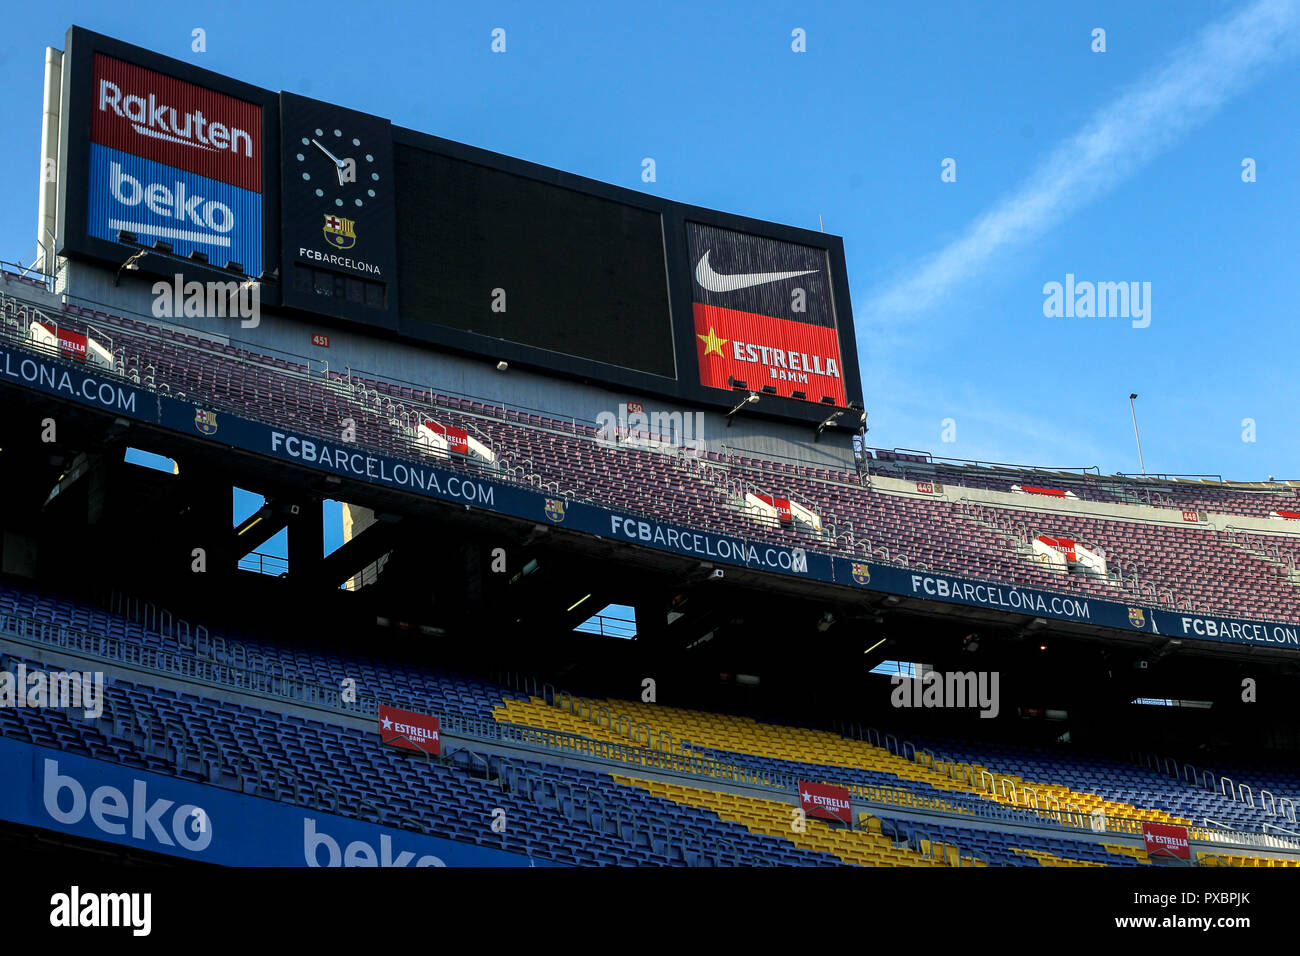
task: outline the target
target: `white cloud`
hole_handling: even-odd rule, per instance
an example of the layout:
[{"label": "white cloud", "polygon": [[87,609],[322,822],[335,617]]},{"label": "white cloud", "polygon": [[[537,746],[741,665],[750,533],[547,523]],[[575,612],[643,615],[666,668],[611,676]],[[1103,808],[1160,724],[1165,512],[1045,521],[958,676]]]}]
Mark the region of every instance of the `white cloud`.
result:
[{"label": "white cloud", "polygon": [[939,302],[954,286],[982,270],[998,255],[1033,239],[1060,223],[1072,210],[1117,185],[1262,76],[1263,68],[1295,51],[1300,35],[1300,2],[1296,0],[1258,0],[1235,15],[1206,27],[1198,36],[1114,100],[1101,107],[1079,133],[1058,145],[1017,191],[998,202],[949,245],[927,258],[916,271],[898,277],[857,310],[860,323],[895,322],[901,314],[918,312]]}]

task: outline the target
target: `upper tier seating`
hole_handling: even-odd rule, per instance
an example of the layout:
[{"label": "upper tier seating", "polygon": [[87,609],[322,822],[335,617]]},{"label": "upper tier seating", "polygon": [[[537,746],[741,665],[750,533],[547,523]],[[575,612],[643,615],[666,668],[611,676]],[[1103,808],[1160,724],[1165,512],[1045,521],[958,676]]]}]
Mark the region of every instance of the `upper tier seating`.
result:
[{"label": "upper tier seating", "polygon": [[[1109,579],[1053,572],[1017,552],[1016,536],[989,522],[981,511],[949,501],[893,494],[864,486],[856,473],[714,452],[700,458],[601,444],[592,425],[389,382],[314,368],[309,362],[260,353],[194,333],[155,326],[140,320],[70,307],[64,320],[105,330],[122,374],[148,387],[257,419],[341,440],[348,422],[355,426],[357,443],[395,455],[419,459],[410,431],[426,417],[461,428],[499,455],[492,478],[532,484],[564,497],[575,497],[677,523],[773,542],[856,555],[878,561],[1127,602],[1242,617],[1300,622],[1300,589],[1288,571],[1300,560],[1300,540],[1280,521],[1277,535],[1166,526],[1079,514],[1038,512],[1027,495],[1021,507],[1000,509],[999,520],[1017,523],[1028,532],[1072,535],[1083,544],[1104,550],[1115,572]],[[1207,505],[1236,514],[1263,515],[1296,499],[1296,487],[1238,491],[1210,485],[1168,483],[1175,507]],[[787,496],[823,519],[824,534],[742,514],[736,486]],[[1074,491],[1081,500],[1147,502],[1145,483],[1052,474],[1042,483]],[[1028,479],[1014,474],[925,464],[926,479],[1005,490]],[[894,459],[875,464],[916,475],[923,462]],[[476,471],[484,464],[451,455],[446,467]]]}]

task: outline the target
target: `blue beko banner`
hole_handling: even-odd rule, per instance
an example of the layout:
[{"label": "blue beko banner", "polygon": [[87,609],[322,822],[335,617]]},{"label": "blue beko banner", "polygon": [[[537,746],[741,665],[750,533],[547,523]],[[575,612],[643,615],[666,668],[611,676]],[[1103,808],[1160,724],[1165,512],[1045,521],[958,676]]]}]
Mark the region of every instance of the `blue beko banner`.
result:
[{"label": "blue beko banner", "polygon": [[21,385],[235,448],[321,471],[472,508],[477,508],[708,561],[894,595],[1181,638],[1300,649],[1300,625],[1170,611],[1002,583],[975,580],[937,571],[902,568],[734,535],[723,535],[587,503],[549,496],[538,491],[375,452],[354,444],[313,436],[244,419],[224,411],[133,388],[44,356],[13,347],[0,348],[0,382]]},{"label": "blue beko banner", "polygon": [[561,864],[516,853],[360,821],[11,740],[0,737],[0,820],[219,865],[294,867],[555,867]]},{"label": "blue beko banner", "polygon": [[135,234],[140,242],[149,247],[158,239],[171,243],[175,255],[186,258],[194,251],[203,252],[214,266],[221,269],[229,262],[238,262],[251,274],[256,275],[262,269],[262,194],[93,143],[90,148],[89,199],[87,214],[87,234],[116,242],[120,230]]}]

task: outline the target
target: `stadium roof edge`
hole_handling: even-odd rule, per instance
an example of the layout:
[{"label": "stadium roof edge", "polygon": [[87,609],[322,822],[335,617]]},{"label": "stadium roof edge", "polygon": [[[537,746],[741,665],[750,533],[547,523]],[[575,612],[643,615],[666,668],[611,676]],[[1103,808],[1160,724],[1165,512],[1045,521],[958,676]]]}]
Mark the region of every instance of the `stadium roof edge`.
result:
[{"label": "stadium roof edge", "polygon": [[867,446],[865,450],[875,453],[884,452],[889,455],[922,455],[925,461],[902,458],[880,458],[878,454],[873,454],[876,460],[888,464],[898,463],[903,466],[943,466],[965,470],[991,472],[1007,472],[1019,474],[1048,475],[1075,481],[1108,481],[1121,483],[1194,485],[1230,488],[1234,490],[1275,490],[1281,487],[1300,487],[1300,479],[1277,479],[1270,481],[1225,479],[1221,475],[1211,474],[1188,475],[1156,474],[1137,475],[1125,473],[1102,474],[1098,466],[1049,466],[988,461],[939,456],[917,449],[898,448],[888,449]]}]

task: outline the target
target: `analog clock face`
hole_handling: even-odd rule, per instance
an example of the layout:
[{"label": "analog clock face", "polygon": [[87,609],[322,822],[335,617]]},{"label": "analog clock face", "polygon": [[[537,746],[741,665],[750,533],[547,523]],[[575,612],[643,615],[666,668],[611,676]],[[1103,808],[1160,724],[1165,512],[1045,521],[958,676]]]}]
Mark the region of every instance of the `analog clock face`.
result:
[{"label": "analog clock face", "polygon": [[359,210],[374,202],[383,186],[374,155],[368,151],[361,138],[351,135],[341,128],[316,128],[303,130],[296,143],[295,164],[304,187],[310,189],[316,197],[340,213]]},{"label": "analog clock face", "polygon": [[396,325],[395,271],[396,247],[392,127],[387,120],[287,93],[281,93],[281,233],[284,285],[285,306],[392,327]]}]

